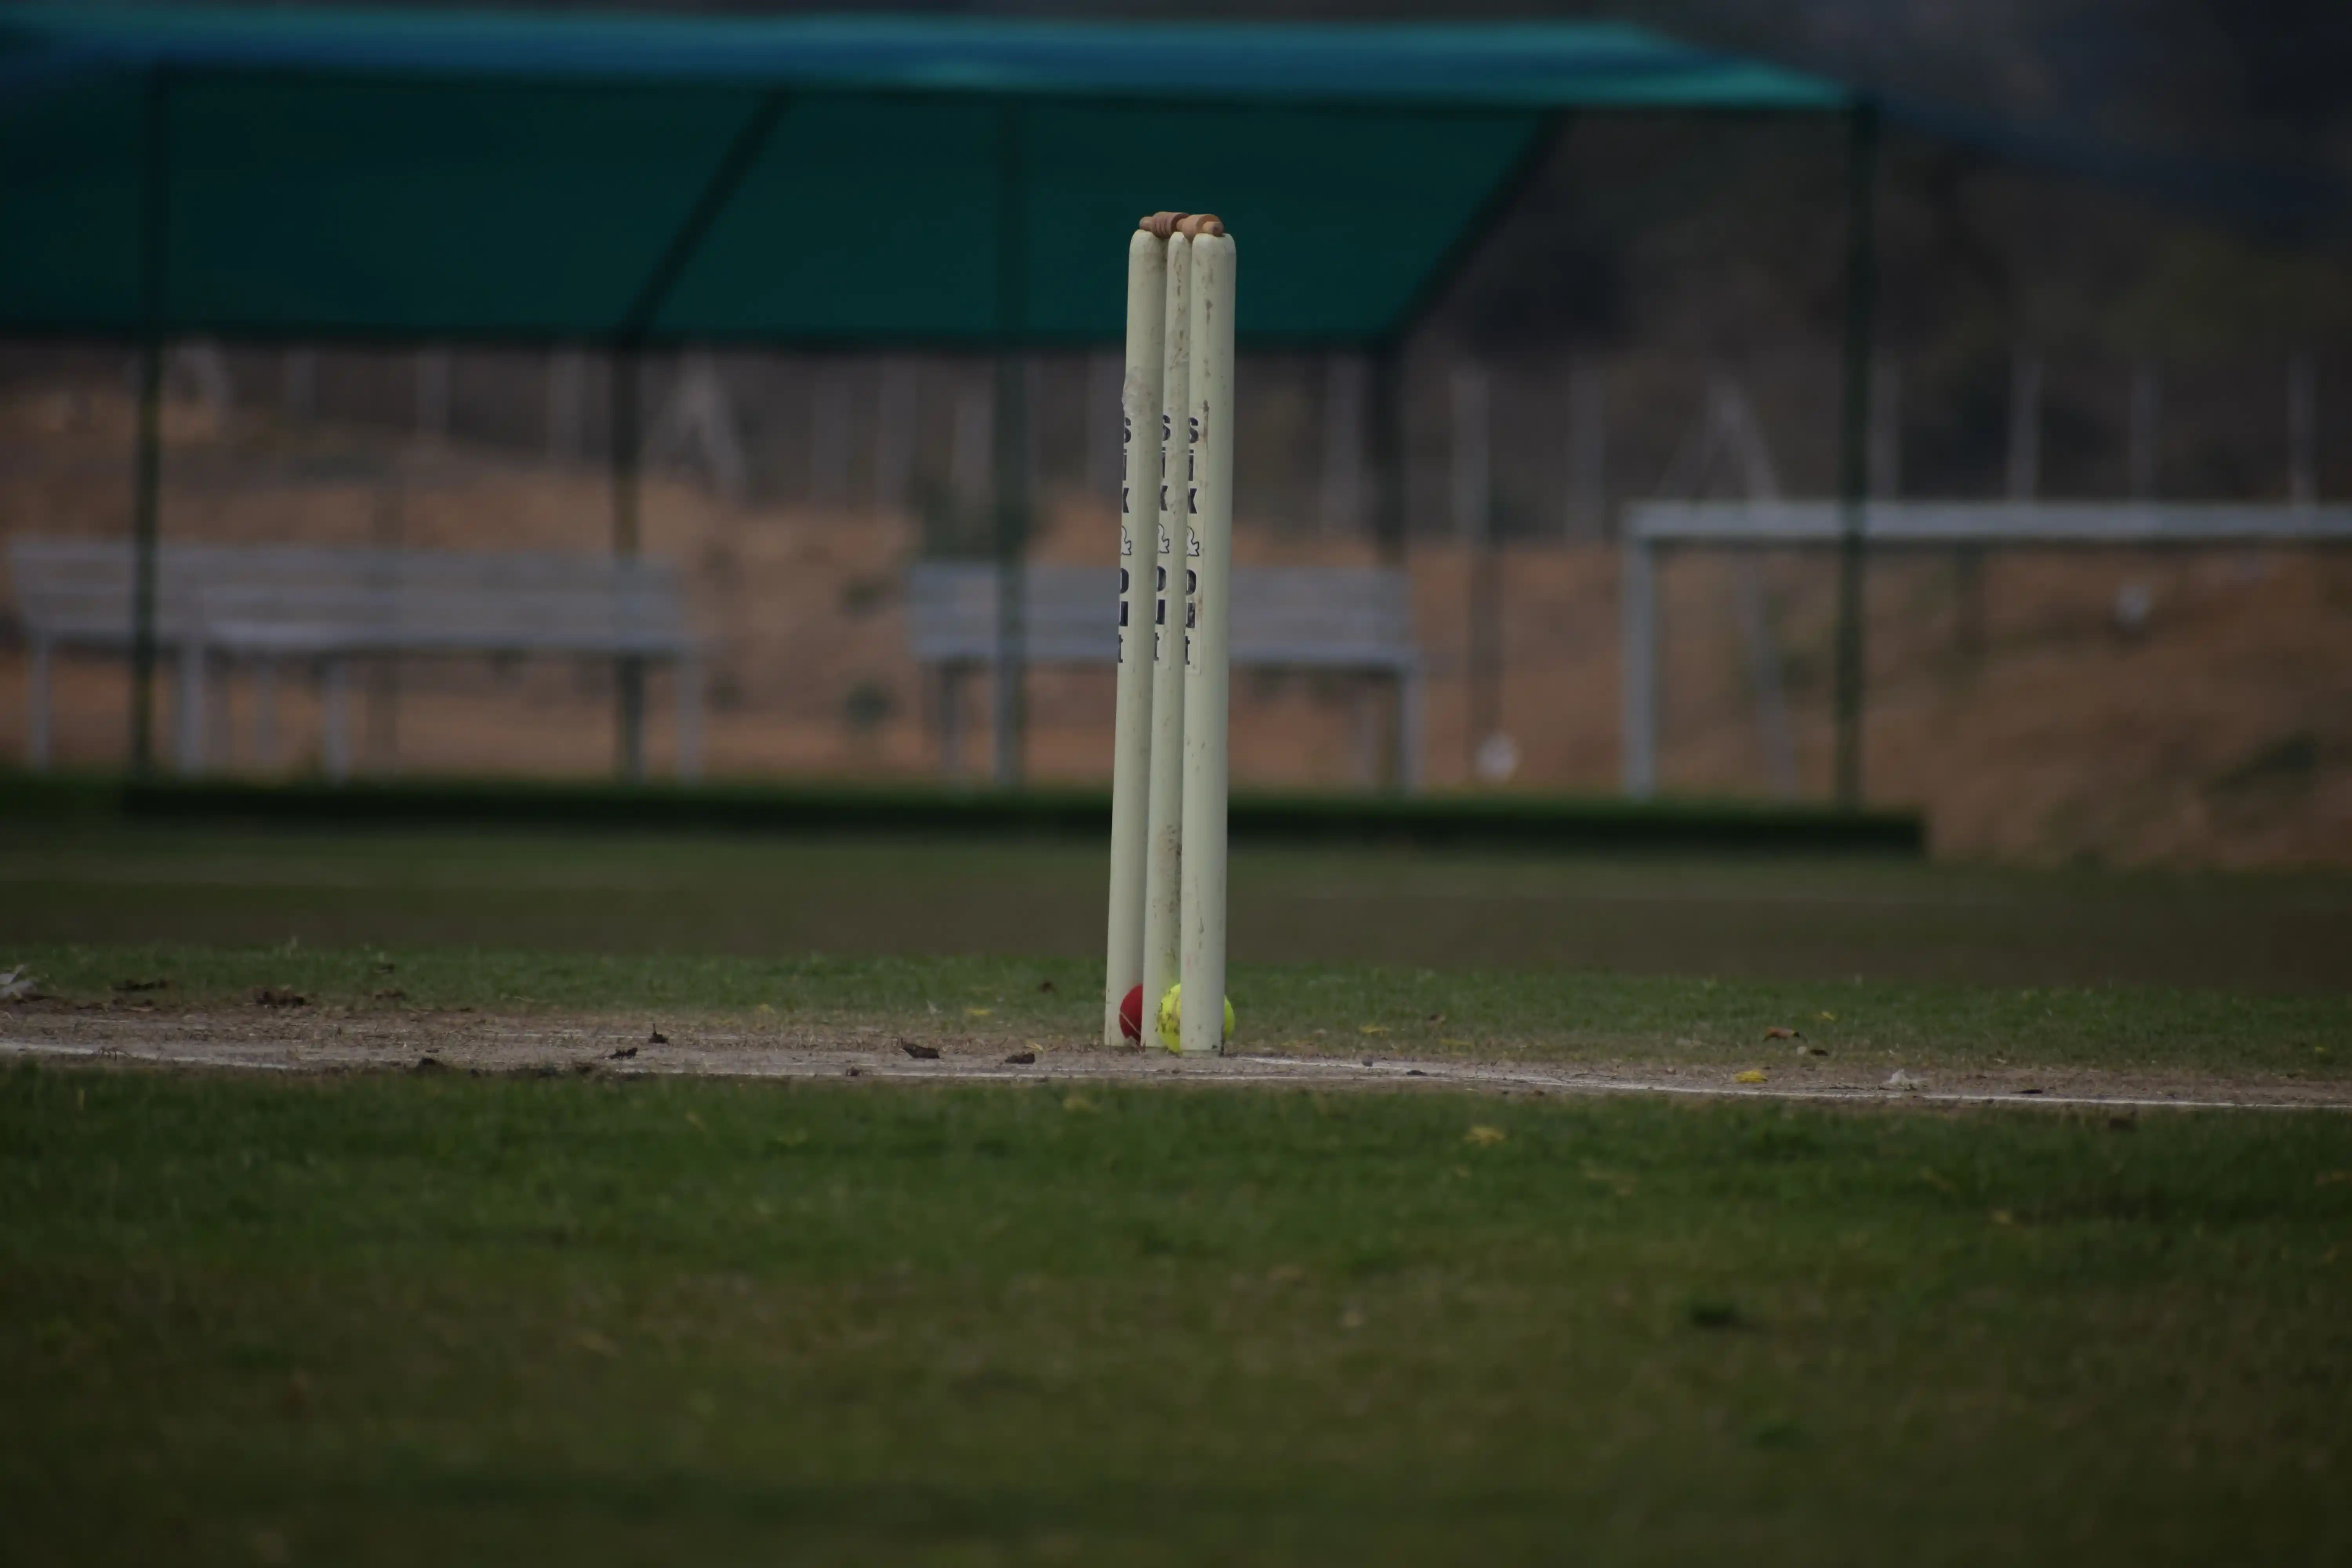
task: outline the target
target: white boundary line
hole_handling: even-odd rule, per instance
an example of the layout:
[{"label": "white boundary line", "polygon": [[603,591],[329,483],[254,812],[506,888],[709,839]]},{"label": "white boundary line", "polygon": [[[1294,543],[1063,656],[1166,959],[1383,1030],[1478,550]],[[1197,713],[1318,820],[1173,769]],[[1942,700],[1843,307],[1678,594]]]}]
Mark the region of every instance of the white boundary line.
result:
[{"label": "white boundary line", "polygon": [[1411,1061],[1381,1062],[1367,1068],[1361,1061],[1306,1062],[1292,1058],[1244,1058],[1232,1059],[1338,1068],[1361,1074],[1423,1077],[1437,1080],[1532,1088],[1567,1093],[1681,1095],[1685,1097],[1854,1103],[1872,1105],[1928,1104],[2029,1106],[2032,1105],[2134,1109],[2352,1110],[2352,1100],[2252,1100],[1984,1091],[1948,1091],[1885,1088],[1735,1086],[1569,1077],[1519,1069]]},{"label": "white boundary line", "polygon": [[[1578,1077],[1518,1068],[1401,1060],[1379,1062],[1236,1056],[1213,1059],[1251,1068],[1244,1072],[1190,1072],[1173,1056],[1157,1071],[1092,1071],[1062,1053],[1063,1060],[1039,1064],[1042,1071],[1008,1070],[1008,1063],[953,1061],[923,1068],[841,1059],[743,1064],[717,1068],[635,1061],[608,1068],[614,1076],[808,1079],[849,1076],[911,1081],[1183,1083],[1215,1087],[1329,1082],[1335,1076],[1397,1081],[1422,1078],[1432,1087],[1530,1089],[1566,1095],[1651,1095],[1889,1107],[1931,1105],[2150,1110],[2352,1111],[2352,1100],[2278,1100],[1823,1087],[1731,1086]],[[243,1055],[211,1053],[191,1047],[127,1047],[0,1039],[0,1055],[50,1056],[148,1065],[275,1072],[403,1070],[386,1056],[307,1062],[271,1061]],[[466,1070],[461,1061],[444,1064],[454,1071]]]},{"label": "white boundary line", "polygon": [[113,1046],[88,1047],[43,1042],[0,1040],[0,1051],[17,1056],[57,1056],[124,1062],[179,1066],[198,1066],[265,1071],[290,1072],[302,1070],[303,1064],[275,1062],[236,1058],[216,1058],[166,1051],[133,1050]]}]

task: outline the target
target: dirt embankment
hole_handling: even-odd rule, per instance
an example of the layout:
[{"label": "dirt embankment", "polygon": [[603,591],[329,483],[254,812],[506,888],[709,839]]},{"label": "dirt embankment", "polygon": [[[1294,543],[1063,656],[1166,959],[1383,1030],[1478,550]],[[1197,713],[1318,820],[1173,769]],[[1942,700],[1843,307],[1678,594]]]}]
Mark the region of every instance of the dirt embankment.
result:
[{"label": "dirt embankment", "polygon": [[[1925,806],[1940,852],[2044,862],[2075,858],[2220,865],[2352,865],[2352,559],[2314,551],[1994,554],[1979,565],[1927,556],[1881,563],[1872,575],[1866,776],[1873,798]],[[646,487],[646,546],[686,565],[698,624],[715,641],[707,754],[713,773],[924,776],[937,769],[936,690],[909,658],[899,594],[902,568],[922,547],[910,516],[724,504],[699,485],[656,476]],[[609,527],[604,477],[595,467],[534,464],[492,450],[413,447],[384,432],[169,406],[165,531],[174,539],[575,549],[601,547]],[[1500,722],[1520,749],[1514,789],[1608,791],[1619,773],[1617,561],[1601,546],[1513,548],[1502,572]],[[609,672],[575,664],[445,661],[372,673],[359,683],[361,765],[421,772],[597,773],[612,761]],[[1662,777],[1678,792],[1753,795],[1769,788],[1759,668],[1742,634],[1736,563],[1696,554],[1667,570]],[[128,530],[130,405],[117,389],[20,392],[0,402],[0,531],[120,536]],[[1235,679],[1234,769],[1245,785],[1342,785],[1364,779],[1382,752],[1382,695],[1343,678],[1245,671]],[[1819,795],[1830,772],[1831,563],[1794,555],[1759,562],[1800,787]],[[1469,783],[1471,572],[1462,549],[1433,542],[1413,552],[1419,629],[1430,668],[1426,769],[1439,788]],[[1041,780],[1098,780],[1107,775],[1112,691],[1106,672],[1038,671],[1031,678],[1029,768]],[[257,754],[253,680],[233,671],[215,713],[214,752],[241,770],[305,770],[317,763],[319,705],[305,681],[284,682],[275,757]],[[57,752],[67,764],[104,765],[121,754],[127,705],[120,664],[68,658],[58,678]],[[1034,549],[1045,560],[1106,559],[1111,516],[1083,496],[1049,497]],[[1363,561],[1361,543],[1309,537],[1246,515],[1242,560]],[[0,639],[0,755],[19,753],[26,715],[21,650]],[[985,768],[986,682],[966,682],[965,765]],[[655,764],[667,759],[667,693],[656,680]]]}]

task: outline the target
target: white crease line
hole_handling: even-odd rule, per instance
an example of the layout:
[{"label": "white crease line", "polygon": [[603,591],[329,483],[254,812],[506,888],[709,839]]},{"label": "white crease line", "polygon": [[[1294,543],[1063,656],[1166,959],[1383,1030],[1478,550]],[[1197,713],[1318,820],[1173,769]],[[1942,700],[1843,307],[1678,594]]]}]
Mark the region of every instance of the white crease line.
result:
[{"label": "white crease line", "polygon": [[308,1064],[265,1061],[244,1058],[221,1058],[163,1051],[143,1051],[118,1047],[79,1047],[53,1043],[0,1040],[0,1050],[18,1055],[51,1055],[123,1061],[244,1068],[268,1071],[294,1071]]},{"label": "white crease line", "polygon": [[1646,1093],[1703,1097],[1894,1104],[2053,1105],[2128,1109],[2273,1110],[2352,1110],[2352,1100],[2248,1100],[1981,1091],[1948,1091],[1859,1087],[1777,1088],[1550,1077],[1524,1071],[1412,1062],[1380,1063],[1369,1068],[1359,1061],[1308,1062],[1301,1058],[1241,1058],[1247,1061],[1326,1068],[1333,1070],[1478,1083],[1501,1083],[1569,1092]]},{"label": "white crease line", "polygon": [[[1507,1086],[1570,1094],[1647,1094],[1891,1106],[1914,1105],[2062,1106],[2105,1109],[2352,1111],[2352,1100],[2251,1100],[1914,1090],[1832,1087],[1795,1089],[1548,1077],[1523,1071],[1402,1062],[1375,1064],[1261,1057],[1222,1058],[1259,1070],[1194,1075],[1179,1068],[1122,1074],[1108,1064],[1057,1063],[1038,1073],[1018,1070],[1010,1063],[943,1064],[929,1068],[835,1061],[716,1066],[632,1061],[608,1069],[616,1076],[740,1078],[793,1079],[854,1076],[910,1081],[1075,1082],[1149,1083],[1172,1081],[1210,1086],[1313,1083],[1336,1073],[1395,1079],[1422,1078],[1433,1085]],[[0,1040],[0,1050],[17,1055],[52,1055],[165,1065],[286,1072],[335,1068],[397,1069],[401,1064],[383,1055],[350,1055],[292,1062],[171,1051]]]}]

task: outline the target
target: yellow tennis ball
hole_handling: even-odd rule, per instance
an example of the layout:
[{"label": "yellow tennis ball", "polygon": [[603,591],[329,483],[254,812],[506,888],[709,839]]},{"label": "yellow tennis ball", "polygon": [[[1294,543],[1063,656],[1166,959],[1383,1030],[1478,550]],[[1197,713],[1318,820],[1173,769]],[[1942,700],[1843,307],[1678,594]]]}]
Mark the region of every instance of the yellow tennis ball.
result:
[{"label": "yellow tennis ball", "polygon": [[[1160,1001],[1157,1013],[1157,1033],[1165,1048],[1171,1052],[1180,1052],[1181,1048],[1181,982],[1171,986]],[[1223,1005],[1223,1040],[1230,1041],[1236,1027],[1235,1012],[1228,996]]]}]

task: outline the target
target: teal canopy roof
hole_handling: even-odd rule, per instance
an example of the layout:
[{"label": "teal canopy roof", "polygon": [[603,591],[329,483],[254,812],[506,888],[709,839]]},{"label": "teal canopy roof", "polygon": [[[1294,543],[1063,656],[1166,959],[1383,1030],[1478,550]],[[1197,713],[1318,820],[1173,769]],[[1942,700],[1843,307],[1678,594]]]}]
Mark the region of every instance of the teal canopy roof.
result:
[{"label": "teal canopy roof", "polygon": [[1106,340],[1119,331],[1126,238],[1139,215],[1162,206],[1219,212],[1242,245],[1245,336],[1260,342],[1375,342],[1398,333],[1541,147],[1558,114],[1580,108],[1833,110],[1852,101],[1836,85],[1608,25],[1112,25],[890,16],[736,19],[82,5],[0,6],[0,334],[125,336],[154,331],[240,336],[970,343]]}]

